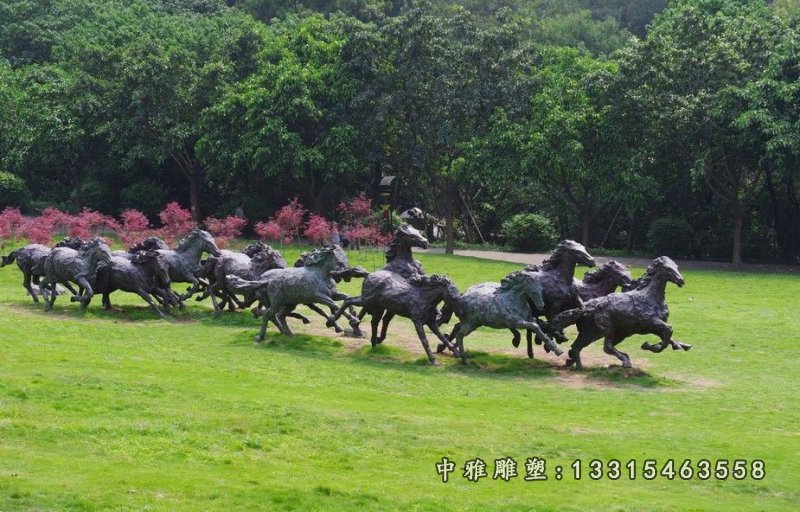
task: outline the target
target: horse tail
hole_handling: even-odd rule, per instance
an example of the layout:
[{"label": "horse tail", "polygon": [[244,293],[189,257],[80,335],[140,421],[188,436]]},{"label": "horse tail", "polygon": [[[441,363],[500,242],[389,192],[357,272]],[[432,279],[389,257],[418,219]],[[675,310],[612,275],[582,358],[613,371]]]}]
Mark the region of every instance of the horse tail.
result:
[{"label": "horse tail", "polygon": [[0,263],[0,267],[5,267],[3,266],[9,265],[14,262],[18,254],[19,250],[19,249],[9,253],[8,255],[4,256],[2,256],[2,260]]},{"label": "horse tail", "polygon": [[232,291],[240,294],[257,292],[260,288],[266,284],[264,281],[249,281],[232,274],[226,275],[226,281],[229,289]]},{"label": "horse tail", "polygon": [[578,308],[567,310],[558,314],[549,322],[552,329],[560,331],[566,327],[575,324],[580,320],[594,313],[594,307],[586,307],[582,308]]}]

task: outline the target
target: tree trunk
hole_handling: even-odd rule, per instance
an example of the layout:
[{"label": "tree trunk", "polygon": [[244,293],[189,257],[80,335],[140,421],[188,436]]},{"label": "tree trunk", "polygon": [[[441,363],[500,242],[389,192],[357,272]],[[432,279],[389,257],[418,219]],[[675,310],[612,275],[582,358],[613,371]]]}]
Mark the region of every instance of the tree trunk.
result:
[{"label": "tree trunk", "polygon": [[735,223],[734,232],[733,249],[732,262],[734,269],[741,270],[742,260],[742,244],[743,228],[745,213],[741,205],[737,205],[735,211]]},{"label": "tree trunk", "polygon": [[586,213],[582,214],[581,237],[581,242],[585,247],[589,248],[590,229],[592,219],[590,214]]},{"label": "tree trunk", "polygon": [[445,231],[446,243],[445,254],[454,254],[454,219],[455,215],[452,206],[449,206],[446,211],[445,222]]},{"label": "tree trunk", "polygon": [[200,207],[199,182],[197,173],[186,174],[189,183],[190,207],[193,221],[198,225],[200,225],[202,218]]}]

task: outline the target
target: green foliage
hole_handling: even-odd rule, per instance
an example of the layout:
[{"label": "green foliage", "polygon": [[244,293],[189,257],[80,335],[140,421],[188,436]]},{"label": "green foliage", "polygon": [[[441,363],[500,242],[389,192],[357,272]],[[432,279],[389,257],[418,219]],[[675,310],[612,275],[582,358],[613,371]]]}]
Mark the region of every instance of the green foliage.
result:
[{"label": "green foliage", "polygon": [[507,243],[517,249],[529,251],[534,251],[545,252],[551,249],[557,240],[557,234],[550,219],[542,215],[531,213],[521,213],[513,216],[505,221],[502,226],[502,233]]},{"label": "green foliage", "polygon": [[168,196],[166,191],[156,183],[148,180],[140,180],[122,189],[120,195],[120,210],[131,209],[136,209],[154,219],[168,201]]},{"label": "green foliage", "polygon": [[672,216],[657,219],[652,222],[647,232],[647,249],[654,258],[663,255],[669,255],[675,258],[690,258],[693,254],[693,239],[692,226],[685,218]]},{"label": "green foliage", "polygon": [[0,171],[0,211],[6,207],[16,207],[24,210],[30,198],[30,193],[25,184],[23,179],[11,173]]}]

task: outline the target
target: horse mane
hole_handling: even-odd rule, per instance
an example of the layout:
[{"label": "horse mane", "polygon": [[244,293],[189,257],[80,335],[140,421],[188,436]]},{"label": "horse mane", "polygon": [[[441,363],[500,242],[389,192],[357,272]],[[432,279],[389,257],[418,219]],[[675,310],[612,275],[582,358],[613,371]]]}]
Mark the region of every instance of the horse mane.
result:
[{"label": "horse mane", "polygon": [[396,232],[391,241],[388,245],[386,249],[385,254],[386,262],[389,263],[393,261],[397,257],[398,249],[398,238]]},{"label": "horse mane", "polygon": [[511,273],[501,279],[500,284],[500,290],[513,290],[523,283],[522,278],[523,280],[525,276],[522,270]]},{"label": "horse mane", "polygon": [[182,251],[187,249],[194,239],[196,239],[198,235],[198,230],[194,230],[188,234],[184,237],[179,240],[177,250]]},{"label": "horse mane", "polygon": [[241,252],[251,258],[257,254],[268,249],[272,249],[267,245],[260,241],[253,243],[246,246]]},{"label": "horse mane", "polygon": [[565,253],[565,244],[562,242],[557,245],[551,253],[549,257],[544,260],[540,265],[535,265],[536,270],[547,271],[556,269],[560,264],[563,257]]},{"label": "horse mane", "polygon": [[129,248],[128,252],[132,254],[142,251],[164,249],[168,249],[167,245],[164,241],[157,237],[151,236],[133,245]]},{"label": "horse mane", "polygon": [[610,261],[605,264],[599,267],[589,271],[585,274],[582,280],[584,284],[595,284],[600,282],[604,280],[608,275],[612,273],[614,267],[612,262]]},{"label": "horse mane", "polygon": [[655,274],[656,270],[660,266],[653,262],[647,268],[643,276],[634,281],[634,290],[641,290],[647,287],[651,282]]}]

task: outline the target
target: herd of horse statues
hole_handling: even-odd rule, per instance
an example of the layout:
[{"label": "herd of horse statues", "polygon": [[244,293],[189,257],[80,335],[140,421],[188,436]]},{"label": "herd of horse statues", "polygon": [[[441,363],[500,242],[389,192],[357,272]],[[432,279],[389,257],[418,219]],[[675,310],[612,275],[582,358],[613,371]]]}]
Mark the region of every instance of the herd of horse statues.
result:
[{"label": "herd of horse statues", "polygon": [[[159,238],[149,238],[124,251],[114,251],[101,239],[84,240],[67,238],[53,248],[33,243],[2,257],[1,267],[16,262],[23,275],[23,286],[37,304],[41,295],[46,311],[51,309],[57,297],[66,292],[85,310],[95,294],[101,294],[103,307],[111,308],[110,294],[117,290],[137,294],[162,318],[174,307],[185,308],[185,301],[196,294],[196,300],[210,298],[215,312],[251,308],[254,315],[262,320],[256,343],[263,342],[270,322],[284,335],[292,336],[287,318],[311,321],[294,310],[302,304],[325,318],[327,327],[343,332],[337,321],[342,315],[349,321],[351,335],[361,337],[360,323],[370,314],[372,347],[385,341],[390,321],[397,315],[411,320],[430,363],[437,364],[425,327],[438,339],[437,353],[448,351],[464,363],[468,362],[463,340],[481,326],[511,330],[513,347],[519,347],[522,329],[526,332],[528,357],[533,358],[533,343],[543,344],[545,350],[562,356],[559,344],[568,341],[563,329],[575,324],[578,334],[567,353],[566,365],[582,368],[580,350],[602,337],[604,352],[619,359],[624,368],[631,368],[630,357],[616,346],[634,333],[658,335],[660,343],[643,343],[642,349],[659,353],[669,346],[676,350],[689,350],[691,345],[673,339],[664,292],[668,281],[682,287],[685,282],[674,261],[664,255],[652,261],[641,278],[634,280],[626,266],[612,260],[576,279],[575,266],[595,267],[595,260],[579,242],[562,240],[543,263],[514,271],[498,282],[477,283],[462,293],[446,275],[426,275],[421,264],[413,258],[412,248],[428,248],[427,238],[408,224],[399,227],[386,251],[386,266],[373,272],[349,265],[346,253],[338,246],[327,246],[302,255],[292,267],[277,250],[261,242],[250,244],[241,252],[219,249],[210,233],[196,228],[172,250]],[[347,296],[336,289],[337,282],[363,278],[360,296]],[[173,291],[173,283],[190,284],[183,294]],[[441,331],[455,314],[456,320],[449,334]]]}]

